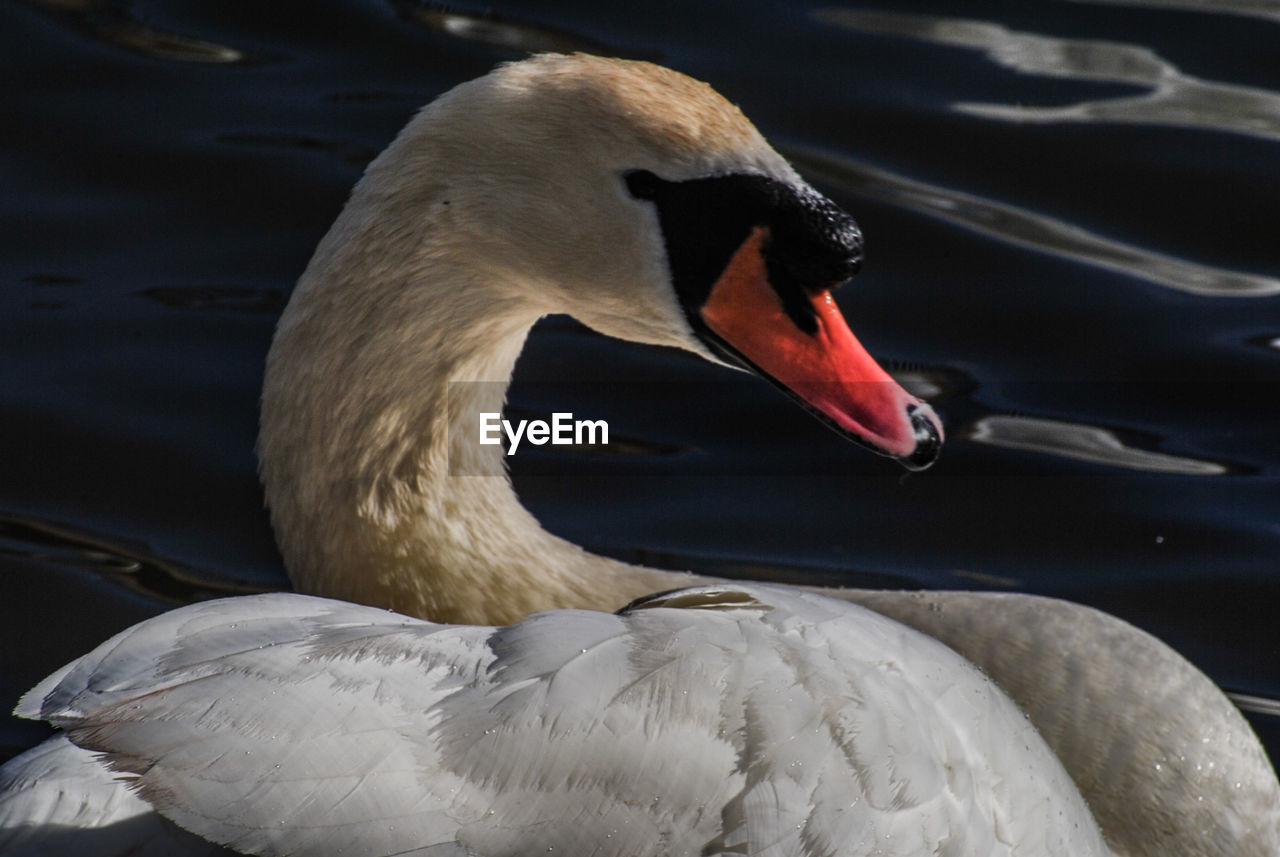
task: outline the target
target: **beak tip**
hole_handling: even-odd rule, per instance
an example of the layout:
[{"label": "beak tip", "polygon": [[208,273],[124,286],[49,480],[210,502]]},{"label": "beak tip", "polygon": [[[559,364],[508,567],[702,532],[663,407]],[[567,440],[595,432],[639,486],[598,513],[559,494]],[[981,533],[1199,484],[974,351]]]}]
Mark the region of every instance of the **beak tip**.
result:
[{"label": "beak tip", "polygon": [[922,404],[913,404],[908,407],[908,415],[910,419],[916,444],[912,453],[899,459],[906,469],[915,471],[927,469],[938,459],[941,450],[943,435],[940,422],[931,408]]}]

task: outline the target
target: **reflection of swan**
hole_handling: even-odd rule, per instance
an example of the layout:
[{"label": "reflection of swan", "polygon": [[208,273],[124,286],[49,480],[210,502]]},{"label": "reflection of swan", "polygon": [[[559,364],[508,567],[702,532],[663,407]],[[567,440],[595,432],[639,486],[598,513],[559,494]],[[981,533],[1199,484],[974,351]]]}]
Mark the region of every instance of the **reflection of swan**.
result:
[{"label": "reflection of swan", "polygon": [[[520,506],[503,473],[501,448],[478,445],[477,414],[498,411],[528,327],[542,314],[566,310],[601,332],[641,342],[673,345],[763,373],[842,433],[917,467],[932,461],[942,434],[931,411],[895,386],[854,341],[826,290],[856,270],[860,240],[853,221],[805,185],[736,110],[702,85],[656,67],[581,57],[545,57],[515,65],[455,90],[428,107],[373,164],[309,266],[280,324],[266,372],[260,449],[265,486],[282,550],[298,588],[447,621],[510,622],[530,611],[555,607],[614,608],[648,592],[699,582],[686,575],[641,568],[594,556],[549,534]],[[941,639],[985,670],[1027,713],[1074,778],[1117,854],[1274,854],[1280,839],[1280,786],[1244,720],[1203,676],[1152,638],[1093,610],[1017,595],[911,594],[834,591]],[[161,643],[185,651],[214,641],[202,633],[174,643],[173,619],[162,617]],[[35,756],[84,765],[83,753],[57,742]],[[1010,734],[986,750],[1022,764],[1028,760]],[[249,757],[240,771],[269,783],[272,768]],[[562,617],[538,620],[542,629],[600,620]],[[701,688],[674,683],[670,709]],[[886,750],[877,772],[908,774]],[[927,719],[935,713],[901,713],[886,701],[883,716]],[[322,766],[332,757],[320,749],[295,761]],[[4,769],[19,784],[34,768],[18,763]],[[237,628],[251,647],[278,641]],[[38,787],[10,800],[40,804]],[[140,825],[146,805],[135,799],[128,810]],[[368,667],[387,666],[402,655],[386,653]],[[86,823],[64,800],[67,823]],[[797,598],[769,590],[764,601]],[[954,692],[979,686],[957,678]],[[104,781],[100,794],[122,801]],[[786,803],[782,779],[772,792]],[[545,645],[563,643],[553,629]]]}]

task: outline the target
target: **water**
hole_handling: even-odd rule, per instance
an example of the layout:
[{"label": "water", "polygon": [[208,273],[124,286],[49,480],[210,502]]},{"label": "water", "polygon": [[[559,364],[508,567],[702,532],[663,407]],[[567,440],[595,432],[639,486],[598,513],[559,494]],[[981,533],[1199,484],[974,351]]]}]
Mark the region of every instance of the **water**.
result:
[{"label": "water", "polygon": [[[602,552],[662,566],[823,583],[1021,590],[1068,597],[1112,611],[1164,637],[1237,695],[1274,755],[1280,751],[1280,485],[1280,241],[1280,3],[1090,2],[809,6],[791,2],[652,4],[605,12],[593,2],[464,4],[392,3],[9,2],[0,5],[0,55],[5,73],[0,258],[0,705],[113,631],[184,600],[285,586],[254,476],[256,397],[272,326],[294,280],[364,165],[422,102],[529,49],[588,50],[657,60],[712,83],[745,110],[815,183],[857,217],[868,239],[868,266],[838,297],[861,340],[912,388],[930,395],[948,425],[948,447],[932,471],[911,475],[838,439],[765,385],[676,354],[605,341],[560,318],[541,325],[519,367],[512,407],[525,416],[559,408],[607,420],[623,440],[603,455],[531,450],[513,468],[521,496],[550,529]],[[0,738],[5,756],[39,739],[42,727],[6,720]],[[551,392],[540,381],[577,373],[585,383]]]}]

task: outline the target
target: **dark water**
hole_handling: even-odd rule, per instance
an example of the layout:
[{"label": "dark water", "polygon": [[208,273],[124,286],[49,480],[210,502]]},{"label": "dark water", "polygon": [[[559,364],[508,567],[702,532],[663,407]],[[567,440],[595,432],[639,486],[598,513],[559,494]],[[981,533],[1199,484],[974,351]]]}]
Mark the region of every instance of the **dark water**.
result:
[{"label": "dark water", "polygon": [[[600,551],[664,566],[832,583],[1022,590],[1071,597],[1112,611],[1166,638],[1241,699],[1274,755],[1280,751],[1280,719],[1258,712],[1280,696],[1280,4],[1177,1],[820,5],[791,2],[645,3],[620,11],[585,2],[434,5],[408,2],[111,2],[107,0],[0,2],[0,62],[4,70],[0,177],[0,705],[113,631],[184,600],[285,586],[255,481],[253,447],[262,358],[290,287],[363,166],[422,102],[529,49],[579,49],[657,60],[710,82],[739,104],[810,178],[857,217],[868,239],[868,266],[838,298],[864,344],[935,402],[948,426],[949,444],[934,469],[913,476],[838,439],[768,387],[677,354],[605,341],[562,319],[544,323],[521,363],[512,404],[528,413],[562,408],[604,419],[626,440],[604,456],[545,452],[515,459],[516,487],[547,527]],[[552,402],[538,380],[583,371],[594,381]],[[5,755],[39,738],[41,727],[7,720],[0,735]]]}]

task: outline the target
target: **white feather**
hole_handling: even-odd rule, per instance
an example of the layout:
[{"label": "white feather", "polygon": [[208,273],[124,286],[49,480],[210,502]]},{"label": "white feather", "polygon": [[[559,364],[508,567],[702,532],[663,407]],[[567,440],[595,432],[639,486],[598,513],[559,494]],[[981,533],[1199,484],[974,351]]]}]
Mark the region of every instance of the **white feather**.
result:
[{"label": "white feather", "polygon": [[[102,753],[163,816],[215,842],[262,855],[471,854],[589,853],[603,855],[745,853],[754,855],[1109,854],[1083,802],[1052,753],[1012,703],[975,669],[938,642],[860,607],[778,587],[737,586],[691,590],[614,615],[580,611],[550,611],[505,628],[435,625],[370,608],[291,594],[232,599],[183,608],[131,628],[83,658],[25,702],[83,746]],[[736,596],[734,607],[715,602],[727,593]]]},{"label": "white feather", "polygon": [[231,852],[183,830],[155,812],[152,806],[128,789],[92,752],[73,745],[63,733],[11,760],[0,770],[0,853],[7,857],[76,857],[80,855],[146,857],[217,857]]}]

